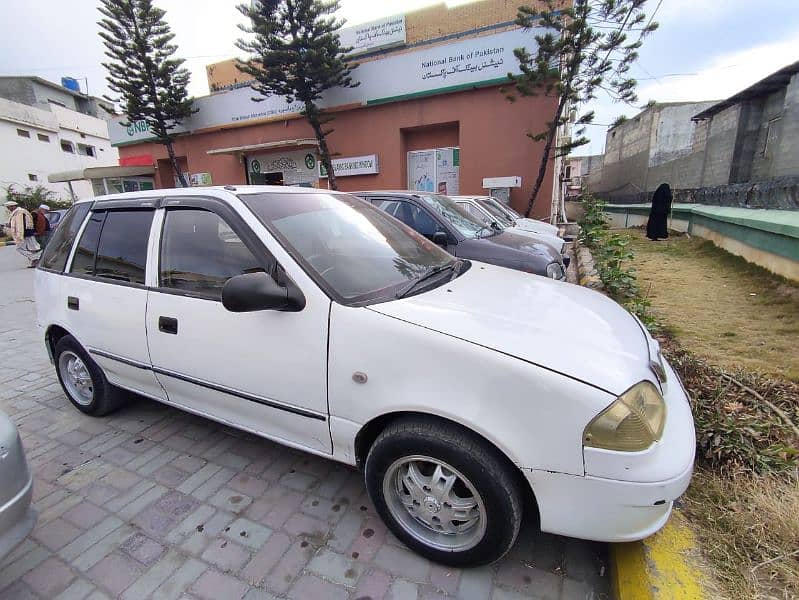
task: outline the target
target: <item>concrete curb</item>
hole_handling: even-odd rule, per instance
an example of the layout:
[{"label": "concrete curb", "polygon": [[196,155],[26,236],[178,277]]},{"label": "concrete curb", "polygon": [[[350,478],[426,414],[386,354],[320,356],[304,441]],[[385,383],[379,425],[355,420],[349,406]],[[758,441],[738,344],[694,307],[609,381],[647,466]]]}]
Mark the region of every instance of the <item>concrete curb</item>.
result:
[{"label": "concrete curb", "polygon": [[692,532],[679,515],[673,515],[663,529],[643,541],[619,544],[610,544],[610,565],[613,590],[617,600],[701,600],[707,596],[701,584],[702,576],[701,570],[693,563],[690,553],[696,551],[696,542]]}]

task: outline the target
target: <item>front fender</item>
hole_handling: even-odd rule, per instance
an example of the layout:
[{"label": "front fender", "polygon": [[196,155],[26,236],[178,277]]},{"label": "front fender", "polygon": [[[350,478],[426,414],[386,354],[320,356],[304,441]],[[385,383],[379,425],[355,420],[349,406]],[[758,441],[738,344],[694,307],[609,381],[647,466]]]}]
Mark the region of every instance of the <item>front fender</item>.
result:
[{"label": "front fender", "polygon": [[[576,380],[505,354],[365,308],[346,307],[334,303],[331,311],[328,383],[330,412],[335,454],[354,458],[354,437],[360,427],[380,415],[407,411],[432,414],[458,423],[480,434],[500,449],[512,462],[521,467],[583,475],[582,431],[588,422],[614,400],[612,396]],[[356,373],[367,375],[365,383],[357,383],[352,376]]]}]

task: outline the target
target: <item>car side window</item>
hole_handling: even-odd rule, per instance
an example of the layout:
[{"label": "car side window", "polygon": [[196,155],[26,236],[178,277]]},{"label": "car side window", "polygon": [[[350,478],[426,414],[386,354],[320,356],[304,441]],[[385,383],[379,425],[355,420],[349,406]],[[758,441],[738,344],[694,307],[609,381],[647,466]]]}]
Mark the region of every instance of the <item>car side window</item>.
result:
[{"label": "car side window", "polygon": [[159,286],[211,299],[221,299],[222,288],[227,280],[237,275],[265,271],[261,263],[231,227],[220,216],[207,210],[178,208],[168,210],[165,217],[160,248]]},{"label": "car side window", "polygon": [[60,272],[64,271],[69,254],[79,230],[92,204],[91,202],[84,202],[75,205],[66,213],[45,249],[40,261],[40,267]]},{"label": "car side window", "polygon": [[96,253],[102,227],[106,217],[105,211],[91,213],[89,220],[84,229],[73,258],[70,272],[74,274],[94,276],[95,270]]},{"label": "car side window", "polygon": [[154,213],[152,210],[121,210],[108,212],[100,235],[95,266],[95,275],[99,278],[141,284],[145,284],[145,271],[150,230]]},{"label": "car side window", "polygon": [[419,233],[430,238],[434,233],[444,230],[436,220],[423,209],[409,202],[403,201],[399,201],[393,215],[400,220],[411,227]]}]

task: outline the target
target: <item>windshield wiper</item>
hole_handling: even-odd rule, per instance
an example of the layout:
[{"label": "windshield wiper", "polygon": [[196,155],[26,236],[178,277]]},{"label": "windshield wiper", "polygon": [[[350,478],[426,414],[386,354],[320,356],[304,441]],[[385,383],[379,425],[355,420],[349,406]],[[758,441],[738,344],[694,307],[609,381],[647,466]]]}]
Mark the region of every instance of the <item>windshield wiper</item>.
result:
[{"label": "windshield wiper", "polygon": [[422,274],[421,276],[414,280],[408,285],[396,293],[395,298],[399,299],[404,297],[412,291],[419,284],[444,271],[452,269],[457,273],[457,270],[463,261],[455,260],[443,265],[439,265],[427,268]]},{"label": "windshield wiper", "polygon": [[487,235],[484,236],[480,233],[487,229],[489,233],[493,235],[494,230],[490,227],[487,225],[482,227],[475,232],[475,237],[479,239],[481,239],[484,237],[490,237]]}]

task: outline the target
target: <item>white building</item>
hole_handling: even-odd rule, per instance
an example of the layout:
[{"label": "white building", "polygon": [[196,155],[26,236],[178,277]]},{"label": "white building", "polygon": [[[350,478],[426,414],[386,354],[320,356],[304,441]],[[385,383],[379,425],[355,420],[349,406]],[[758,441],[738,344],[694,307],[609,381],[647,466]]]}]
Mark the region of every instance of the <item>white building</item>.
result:
[{"label": "white building", "polygon": [[72,197],[93,196],[92,184],[89,180],[49,183],[48,177],[51,173],[80,170],[93,167],[117,166],[118,162],[118,150],[109,144],[107,121],[102,116],[109,116],[102,101],[36,77],[0,77],[0,189],[0,196],[4,196],[4,189],[10,185],[18,189],[28,186],[42,185],[54,191],[61,199],[68,200]]}]

